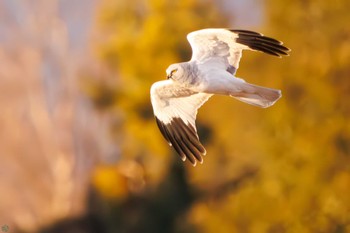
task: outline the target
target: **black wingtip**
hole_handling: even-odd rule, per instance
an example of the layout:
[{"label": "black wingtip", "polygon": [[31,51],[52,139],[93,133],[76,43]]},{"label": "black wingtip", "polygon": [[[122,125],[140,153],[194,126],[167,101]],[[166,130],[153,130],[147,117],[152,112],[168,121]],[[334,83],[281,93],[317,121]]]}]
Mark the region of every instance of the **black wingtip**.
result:
[{"label": "black wingtip", "polygon": [[194,167],[198,163],[196,162],[203,163],[203,157],[206,153],[206,150],[200,142],[198,136],[194,127],[189,124],[185,124],[181,118],[173,118],[170,123],[164,123],[156,117],[156,121],[159,128],[163,136],[179,155],[184,162],[187,158]]},{"label": "black wingtip", "polygon": [[260,33],[248,30],[236,29],[228,29],[229,31],[240,34],[243,34],[255,36],[262,36],[262,34]]},{"label": "black wingtip", "polygon": [[254,50],[260,51],[277,57],[285,56],[289,56],[288,52],[292,50],[282,45],[284,43],[275,39],[263,35],[263,34],[247,30],[231,29],[228,30],[232,32],[238,34],[238,38],[236,38],[236,42],[245,45]]}]

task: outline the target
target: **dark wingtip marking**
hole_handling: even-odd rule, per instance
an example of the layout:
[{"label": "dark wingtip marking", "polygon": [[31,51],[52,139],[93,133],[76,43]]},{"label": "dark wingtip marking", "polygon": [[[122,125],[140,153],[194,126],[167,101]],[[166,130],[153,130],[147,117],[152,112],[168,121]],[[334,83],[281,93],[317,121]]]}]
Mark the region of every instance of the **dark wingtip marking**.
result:
[{"label": "dark wingtip marking", "polygon": [[206,153],[206,150],[200,142],[198,136],[194,127],[190,124],[186,125],[181,118],[173,118],[171,122],[167,124],[165,124],[156,117],[157,125],[161,132],[163,136],[179,155],[184,162],[187,158],[194,167],[198,163],[196,162],[203,163],[203,157]]},{"label": "dark wingtip marking", "polygon": [[234,29],[227,29],[230,31],[236,33],[250,35],[258,35],[262,36],[262,34],[260,33],[248,30]]},{"label": "dark wingtip marking", "polygon": [[177,142],[169,130],[164,123],[162,123],[156,116],[156,119],[157,125],[163,136],[167,141],[170,146],[173,147],[183,161],[187,160],[186,159],[186,157],[180,146],[179,146]]},{"label": "dark wingtip marking", "polygon": [[167,141],[171,146],[171,142],[165,128],[163,123],[156,117],[155,117],[157,125],[160,131],[163,136]]},{"label": "dark wingtip marking", "polygon": [[238,34],[238,39],[237,37],[236,42],[245,45],[254,50],[260,51],[274,56],[281,57],[281,55],[288,56],[288,52],[292,51],[288,48],[282,45],[284,43],[273,38],[268,37],[256,32],[245,30],[239,30],[231,29],[230,31]]}]

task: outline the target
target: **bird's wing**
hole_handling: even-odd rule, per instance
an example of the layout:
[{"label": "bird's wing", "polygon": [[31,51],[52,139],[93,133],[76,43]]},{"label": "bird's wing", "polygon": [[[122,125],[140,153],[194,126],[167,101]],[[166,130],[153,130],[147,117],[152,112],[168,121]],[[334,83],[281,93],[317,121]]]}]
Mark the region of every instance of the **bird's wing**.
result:
[{"label": "bird's wing", "polygon": [[281,44],[283,43],[275,39],[268,37],[256,32],[246,30],[214,29],[204,29],[192,32],[187,35],[187,38],[192,48],[192,59],[202,63],[209,61],[213,64],[217,65],[222,65],[226,70],[232,74],[238,69],[241,56],[244,49],[259,51],[272,55],[280,57],[283,55],[288,55],[289,49]]},{"label": "bird's wing", "polygon": [[211,94],[201,93],[196,93],[178,85],[171,80],[165,80],[153,84],[151,88],[151,100],[157,124],[163,136],[181,157],[184,162],[186,158],[195,166],[198,160],[201,164],[203,161],[202,155],[205,155],[206,151],[202,144],[200,143],[195,124],[197,110],[210,98]]}]

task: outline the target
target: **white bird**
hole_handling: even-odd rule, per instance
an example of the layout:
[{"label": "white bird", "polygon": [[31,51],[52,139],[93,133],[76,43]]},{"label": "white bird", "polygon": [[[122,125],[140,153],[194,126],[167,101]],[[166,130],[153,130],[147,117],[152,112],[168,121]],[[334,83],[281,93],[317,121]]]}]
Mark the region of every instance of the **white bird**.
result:
[{"label": "white bird", "polygon": [[276,56],[287,55],[290,50],[279,41],[256,32],[244,30],[214,29],[202,29],[188,34],[187,38],[192,48],[192,57],[190,61],[171,65],[166,69],[167,80],[157,82],[152,85],[151,90],[151,101],[157,124],[161,132],[164,137],[180,156],[183,161],[187,159],[195,166],[197,162],[203,163],[203,156],[207,152],[199,140],[195,124],[197,110],[214,94],[228,95],[249,104],[264,108],[271,106],[281,97],[281,91],[274,89],[262,87],[245,82],[243,79],[235,77],[235,73],[239,66],[239,62],[242,55],[242,50],[250,50],[259,51]]}]

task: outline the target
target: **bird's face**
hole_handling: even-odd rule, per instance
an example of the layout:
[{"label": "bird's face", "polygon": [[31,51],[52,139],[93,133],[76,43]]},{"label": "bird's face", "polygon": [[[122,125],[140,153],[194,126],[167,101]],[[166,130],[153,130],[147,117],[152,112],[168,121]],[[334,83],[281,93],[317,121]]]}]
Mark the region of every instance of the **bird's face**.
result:
[{"label": "bird's face", "polygon": [[167,79],[178,80],[183,76],[183,69],[180,64],[173,64],[169,66],[166,71],[167,77]]}]

